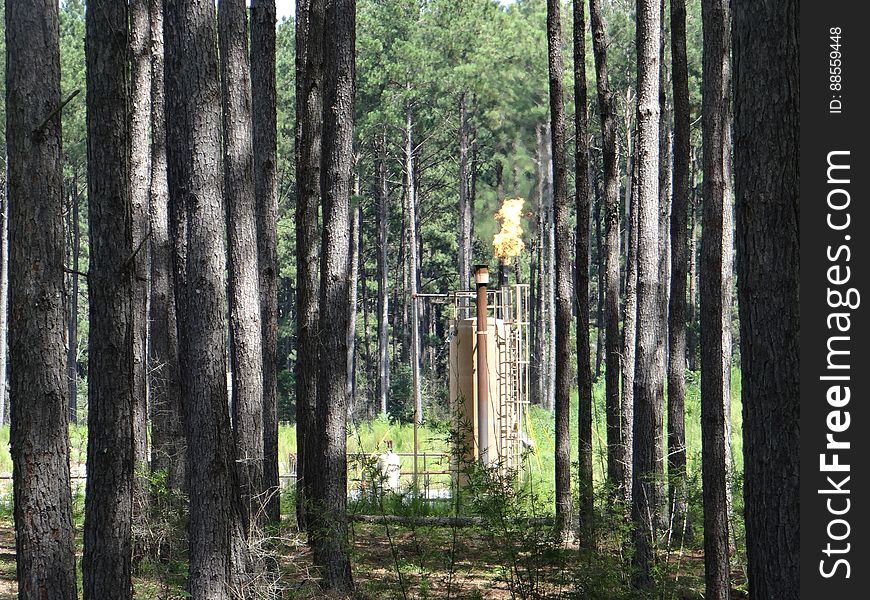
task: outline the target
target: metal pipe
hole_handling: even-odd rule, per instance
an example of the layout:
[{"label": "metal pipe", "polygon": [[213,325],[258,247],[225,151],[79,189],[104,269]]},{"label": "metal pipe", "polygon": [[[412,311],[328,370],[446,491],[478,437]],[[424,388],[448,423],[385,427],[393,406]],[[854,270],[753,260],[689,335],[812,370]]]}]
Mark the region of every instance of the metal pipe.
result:
[{"label": "metal pipe", "polygon": [[478,452],[479,461],[484,465],[487,461],[488,439],[488,417],[489,373],[487,359],[487,334],[488,330],[487,315],[487,288],[489,281],[488,265],[477,265],[475,272],[477,295],[476,311],[477,339],[477,395]]}]

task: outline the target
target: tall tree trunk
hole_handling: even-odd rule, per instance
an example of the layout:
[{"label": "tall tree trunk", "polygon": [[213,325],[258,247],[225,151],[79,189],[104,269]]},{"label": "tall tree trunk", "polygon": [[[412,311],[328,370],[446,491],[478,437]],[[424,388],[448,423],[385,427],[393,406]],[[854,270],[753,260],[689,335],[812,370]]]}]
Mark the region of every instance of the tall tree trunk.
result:
[{"label": "tall tree trunk", "polygon": [[[147,362],[149,263],[149,248],[146,242],[149,235],[149,204],[151,169],[150,135],[151,123],[151,61],[150,50],[151,38],[148,0],[134,0],[129,3],[130,36],[130,190],[132,213],[131,225],[134,256],[131,263],[132,270],[133,300],[131,316],[132,329],[133,385],[133,430],[134,452],[133,512],[134,526],[137,531],[145,531],[148,506],[148,483],[145,476],[148,470],[148,409]],[[136,548],[137,555],[142,548]]]},{"label": "tall tree trunk", "polygon": [[[540,356],[539,331],[539,297],[537,272],[538,268],[538,240],[536,236],[532,241],[529,262],[530,277],[529,306],[529,334],[530,356],[536,357]],[[540,404],[539,372],[540,368],[539,361],[531,360],[529,367],[529,392],[531,404]],[[533,217],[537,222],[536,213]]]},{"label": "tall tree trunk", "polygon": [[546,167],[547,184],[545,188],[546,223],[545,236],[545,279],[546,285],[545,298],[547,319],[546,324],[547,338],[545,393],[547,410],[555,411],[556,393],[556,363],[557,346],[556,337],[557,319],[556,296],[556,252],[555,195],[554,150],[552,140],[552,126],[548,123],[546,127],[545,144]]},{"label": "tall tree trunk", "polygon": [[690,208],[690,115],[686,31],[686,0],[672,0],[670,5],[674,120],[673,145],[673,194],[670,229],[671,243],[671,268],[670,285],[671,289],[668,320],[668,363],[667,446],[669,485],[669,504],[671,508],[674,536],[677,541],[684,540],[689,529],[686,492],[685,388],[687,303],[686,299],[689,241],[688,216]]},{"label": "tall tree trunk", "polygon": [[84,598],[131,598],[132,502],[134,467],[133,411],[134,407],[133,354],[135,320],[132,314],[134,262],[132,239],[129,146],[129,112],[127,106],[128,15],[126,3],[92,1],[86,8],[86,32],[88,157],[88,205],[90,256],[88,283],[89,296],[88,429],[84,546],[82,565]]},{"label": "tall tree trunk", "polygon": [[469,154],[470,136],[466,93],[462,93],[459,102],[459,196],[459,230],[458,234],[459,274],[460,290],[468,289],[471,284],[472,240],[472,204],[469,196]]},{"label": "tall tree trunk", "polygon": [[698,371],[697,359],[699,351],[698,346],[698,307],[697,303],[698,295],[698,279],[697,275],[698,251],[697,245],[698,239],[698,202],[695,182],[696,164],[695,150],[692,154],[690,176],[689,219],[688,283],[688,303],[687,360],[688,370]]},{"label": "tall tree trunk", "polygon": [[376,363],[373,359],[371,350],[370,319],[370,305],[368,283],[368,275],[366,267],[365,242],[364,230],[365,216],[362,202],[359,202],[357,208],[357,218],[359,225],[359,233],[357,237],[358,246],[356,250],[360,289],[363,318],[363,345],[362,349],[363,371],[365,375],[364,406],[364,414],[367,419],[374,418],[373,403],[375,397],[376,369]]},{"label": "tall tree trunk", "polygon": [[[2,197],[0,197],[0,425],[6,424],[6,414],[8,406],[8,391],[7,384],[8,362],[8,314],[9,270],[9,258],[8,227],[9,209],[7,181],[7,162],[4,157],[3,166],[3,172],[0,176],[2,180]],[[70,399],[70,405],[74,407],[74,400]]]},{"label": "tall tree trunk", "polygon": [[265,514],[269,521],[278,522],[280,518],[280,489],[278,473],[278,453],[277,372],[278,300],[277,227],[278,209],[277,186],[276,61],[276,0],[252,0],[250,16],[251,84],[252,93],[254,190],[257,220],[257,240],[260,296],[263,384],[263,445],[264,449],[263,488],[265,495]]},{"label": "tall tree trunk", "polygon": [[727,509],[727,481],[725,450],[725,424],[724,401],[731,396],[723,365],[724,357],[731,354],[724,335],[724,320],[726,313],[730,319],[730,279],[723,271],[723,250],[726,237],[724,211],[730,212],[730,199],[726,197],[727,124],[728,82],[728,66],[730,43],[728,3],[723,0],[703,0],[702,15],[704,41],[703,62],[703,95],[702,116],[704,189],[702,225],[700,286],[701,290],[701,378],[702,468],[706,597],[718,600],[730,598],[729,570],[729,543]]},{"label": "tall tree trunk", "polygon": [[420,368],[420,344],[419,301],[417,297],[419,272],[418,263],[417,182],[415,178],[415,167],[413,137],[414,122],[412,108],[406,107],[404,165],[407,188],[409,259],[409,287],[408,296],[410,304],[410,356],[412,379],[412,394],[414,405],[414,421],[421,424],[423,419]]},{"label": "tall tree trunk", "polygon": [[316,473],[313,467],[317,455],[315,421],[317,374],[319,361],[318,322],[319,277],[318,272],[320,183],[323,99],[322,95],[324,4],[323,0],[300,0],[297,5],[296,36],[296,170],[298,191],[295,212],[297,310],[296,314],[297,352],[295,385],[297,436],[297,520],[302,528],[306,528]]},{"label": "tall tree trunk", "polygon": [[149,310],[149,383],[152,429],[152,455],[151,468],[154,473],[165,471],[169,488],[176,491],[186,489],[186,442],[184,436],[184,413],[182,407],[178,347],[178,334],[174,291],[175,283],[170,232],[164,78],[163,0],[150,0],[150,18],[152,79],[151,84],[151,131],[150,223],[151,279]]},{"label": "tall tree trunk", "polygon": [[[667,93],[668,85],[666,54],[666,38],[668,34],[666,25],[665,4],[663,0],[659,3],[660,19],[659,62],[659,183],[658,187],[659,201],[658,230],[658,269],[659,293],[657,329],[657,351],[662,357],[658,364],[660,372],[655,376],[665,382],[666,373],[668,330],[670,259],[670,186],[671,182],[670,137],[670,118]],[[656,512],[659,527],[666,532],[669,528],[669,506],[667,501],[666,482],[663,477],[656,481],[658,506]],[[656,420],[655,440],[656,446],[656,454],[663,462],[666,442],[664,418]],[[663,464],[660,472],[665,473]],[[664,413],[664,399],[662,414]]]},{"label": "tall tree trunk", "polygon": [[189,589],[194,599],[222,600],[232,598],[242,583],[247,561],[241,503],[236,488],[235,457],[229,417],[226,369],[226,281],[225,210],[221,192],[221,97],[216,39],[216,17],[213,5],[166,0],[166,82],[167,148],[171,227],[173,234],[179,358],[188,455],[187,474],[191,491],[189,531]]},{"label": "tall tree trunk", "polygon": [[659,3],[651,0],[637,0],[637,71],[638,75],[637,116],[638,138],[636,147],[637,173],[638,258],[637,305],[637,339],[634,390],[634,417],[632,493],[632,519],[634,526],[632,534],[635,550],[633,560],[637,569],[635,584],[646,589],[651,583],[650,574],[654,559],[659,501],[659,486],[663,476],[660,440],[655,439],[662,419],[663,405],[663,348],[658,339],[661,294],[659,276],[659,180],[659,37],[661,33]]},{"label": "tall tree trunk", "polygon": [[616,137],[616,101],[610,87],[607,63],[607,51],[608,43],[600,0],[590,0],[590,20],[592,32],[602,136],[602,147],[604,167],[605,275],[605,300],[604,317],[606,352],[605,393],[608,449],[607,458],[607,475],[609,483],[625,491],[631,484],[626,475],[630,472],[625,467],[631,460],[631,451],[625,439],[626,432],[621,430],[620,420],[626,409],[620,402],[619,385],[620,373],[619,296],[619,267],[620,245],[619,216],[619,164]]},{"label": "tall tree trunk", "polygon": [[349,262],[349,305],[350,311],[347,330],[348,357],[346,375],[348,394],[348,418],[352,418],[356,401],[356,358],[357,354],[356,339],[356,330],[358,310],[359,291],[359,251],[361,222],[359,208],[359,178],[358,173],[354,173],[354,188],[353,195],[357,197],[355,201],[351,203],[350,211]]},{"label": "tall tree trunk", "polygon": [[352,592],[353,585],[348,552],[346,503],[347,499],[346,438],[347,387],[345,378],[335,376],[347,372],[347,325],[350,311],[349,268],[348,262],[350,207],[350,180],[353,163],[353,116],[355,92],[355,0],[334,0],[326,6],[324,26],[324,54],[323,149],[321,165],[321,180],[323,203],[323,225],[320,278],[320,356],[317,387],[318,480],[315,487],[317,510],[313,513],[314,560],[322,576],[321,586],[332,593],[345,594]]},{"label": "tall tree trunk", "polygon": [[[737,215],[737,274],[740,315],[745,483],[744,487],[749,587],[754,598],[789,598],[799,596],[799,366],[799,128],[799,91],[798,3],[791,0],[774,4],[740,0],[734,4],[735,168]],[[759,35],[759,24],[764,24],[764,35]]]},{"label": "tall tree trunk", "polygon": [[78,339],[79,261],[81,248],[80,219],[80,199],[77,172],[74,172],[72,182],[70,216],[70,228],[72,235],[71,261],[70,267],[73,272],[70,275],[71,282],[70,303],[68,322],[67,355],[67,363],[69,422],[78,423],[77,389],[78,379]]},{"label": "tall tree trunk", "polygon": [[389,192],[387,178],[386,151],[386,129],[384,129],[379,140],[378,149],[376,190],[377,206],[377,255],[378,325],[378,390],[379,408],[382,415],[387,415],[390,381],[389,346],[389,294],[388,287],[389,251],[388,247],[389,223]]},{"label": "tall tree trunk", "polygon": [[604,281],[605,271],[602,264],[603,248],[602,222],[603,218],[602,209],[602,199],[597,186],[593,184],[596,196],[594,205],[596,254],[597,260],[597,288],[596,293],[597,297],[596,316],[596,348],[595,377],[596,381],[600,378],[605,349],[605,327],[604,323],[605,285]]},{"label": "tall tree trunk", "polygon": [[578,394],[578,476],[581,543],[588,548],[594,547],[593,529],[594,507],[593,472],[593,400],[589,329],[590,325],[589,296],[590,279],[589,266],[591,225],[590,218],[591,211],[588,150],[587,88],[585,63],[586,27],[583,0],[573,0],[573,36],[575,127],[575,196],[576,214],[575,259],[576,270],[575,293],[577,307],[576,338]]},{"label": "tall tree trunk", "polygon": [[572,267],[567,180],[564,99],[561,14],[561,0],[547,0],[547,22],[549,86],[553,180],[553,225],[555,251],[554,282],[556,327],[554,328],[555,352],[554,402],[555,406],[555,467],[556,523],[557,535],[561,538],[568,536],[571,515],[570,454],[570,400],[572,384],[571,351],[571,323],[573,312]]},{"label": "tall tree trunk", "polygon": [[9,219],[9,337],[11,420],[10,438],[13,475],[18,597],[25,600],[46,598],[76,600],[75,562],[69,468],[66,385],[64,364],[65,310],[61,120],[57,110],[61,100],[57,2],[23,3],[10,1],[5,5],[7,68],[6,130],[7,134]]},{"label": "tall tree trunk", "polygon": [[[625,444],[629,446],[633,444],[635,367],[637,334],[637,282],[638,260],[638,208],[637,199],[638,195],[637,162],[634,156],[630,156],[628,162],[630,166],[627,198],[628,202],[626,227],[628,231],[625,264],[625,288],[623,312],[622,362],[622,376],[621,380],[622,406],[620,425]],[[627,507],[631,505],[632,495],[632,486],[628,485],[623,489],[622,499]],[[627,480],[632,477],[633,465],[630,460],[624,466]]]},{"label": "tall tree trunk", "polygon": [[224,144],[224,188],[227,218],[230,326],[232,339],[230,359],[232,376],[233,426],[238,483],[241,494],[242,517],[246,533],[258,516],[263,517],[263,468],[264,462],[262,350],[256,207],[254,192],[250,66],[247,31],[247,12],[244,0],[219,0],[218,10]]},{"label": "tall tree trunk", "polygon": [[545,168],[545,154],[543,148],[543,127],[539,125],[536,129],[536,163],[537,167],[535,191],[535,218],[536,234],[531,267],[534,273],[533,283],[534,293],[534,310],[531,316],[533,332],[531,354],[539,359],[533,361],[531,372],[532,384],[532,401],[547,409],[546,390],[545,383],[547,378],[545,335],[546,328],[545,277],[545,203],[544,196]]}]

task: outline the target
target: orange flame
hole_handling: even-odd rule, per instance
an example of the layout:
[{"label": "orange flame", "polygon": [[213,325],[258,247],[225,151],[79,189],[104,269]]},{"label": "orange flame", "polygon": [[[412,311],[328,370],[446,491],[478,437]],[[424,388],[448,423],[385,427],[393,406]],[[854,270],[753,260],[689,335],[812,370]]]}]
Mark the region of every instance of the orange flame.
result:
[{"label": "orange flame", "polygon": [[495,218],[501,222],[501,231],[494,236],[493,243],[495,256],[503,261],[520,255],[525,247],[522,237],[522,232],[521,218],[524,199],[520,198],[508,199],[506,198],[500,210],[496,213]]}]

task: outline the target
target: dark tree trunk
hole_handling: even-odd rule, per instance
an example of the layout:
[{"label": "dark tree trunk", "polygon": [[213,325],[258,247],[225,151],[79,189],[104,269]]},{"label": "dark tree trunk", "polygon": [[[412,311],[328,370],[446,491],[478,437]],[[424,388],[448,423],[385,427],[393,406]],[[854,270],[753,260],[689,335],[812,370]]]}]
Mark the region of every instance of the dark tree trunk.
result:
[{"label": "dark tree trunk", "polygon": [[729,548],[727,498],[725,400],[731,396],[723,366],[724,356],[730,356],[730,345],[724,334],[724,321],[726,314],[730,317],[730,277],[724,273],[724,243],[731,236],[725,233],[724,211],[730,211],[730,198],[726,197],[726,181],[727,141],[728,65],[730,42],[728,4],[725,0],[703,0],[702,7],[704,45],[703,60],[703,96],[702,115],[704,188],[703,201],[700,281],[701,301],[701,389],[702,465],[706,597],[716,600],[725,600],[730,597],[729,572]]},{"label": "dark tree trunk", "polygon": [[581,544],[588,548],[594,547],[593,529],[594,507],[593,472],[593,410],[592,381],[589,331],[590,325],[589,296],[590,279],[589,266],[591,224],[590,219],[591,206],[589,181],[587,95],[585,61],[586,27],[583,0],[574,0],[573,5],[574,99],[575,105],[575,196],[576,212],[575,259],[576,270],[575,293],[577,306],[576,337],[578,396],[578,477]]},{"label": "dark tree trunk", "polygon": [[[72,241],[70,268],[73,272],[71,273],[70,310],[68,319],[67,362],[69,420],[72,424],[78,422],[77,388],[78,380],[78,359],[79,275],[79,261],[81,249],[80,218],[80,198],[77,173],[76,171],[73,176],[70,194],[71,198],[70,215],[69,221]],[[5,388],[5,377],[1,385]],[[0,393],[6,392],[3,388]],[[5,327],[1,330],[5,331]]]},{"label": "dark tree trunk", "polygon": [[47,0],[40,3],[5,3],[7,68],[6,129],[7,133],[9,220],[9,337],[11,420],[10,438],[13,475],[18,597],[24,600],[53,599],[76,600],[76,582],[70,485],[64,340],[65,336],[63,200],[60,114],[55,113],[61,101],[57,1]]},{"label": "dark tree trunk", "polygon": [[347,406],[346,378],[335,376],[347,372],[347,326],[350,310],[349,268],[348,257],[350,226],[350,180],[353,163],[353,113],[355,94],[355,0],[334,0],[327,7],[324,23],[324,52],[323,151],[321,165],[321,186],[323,201],[323,224],[320,277],[320,346],[322,351],[318,367],[316,420],[319,450],[317,454],[318,478],[314,487],[316,510],[311,512],[314,561],[322,575],[321,585],[331,593],[344,594],[352,592],[353,584],[347,546],[346,418]]},{"label": "dark tree trunk", "polygon": [[263,393],[260,296],[253,165],[250,66],[247,31],[247,12],[244,0],[221,0],[218,4],[219,37],[222,91],[224,147],[224,189],[227,214],[227,228],[229,280],[229,322],[232,339],[231,353],[233,425],[237,475],[241,498],[243,524],[247,533],[258,514],[262,516],[263,464]]},{"label": "dark tree trunk", "polygon": [[[737,213],[737,276],[740,313],[745,476],[744,488],[749,586],[753,598],[791,598],[799,596],[799,306],[799,124],[798,3],[791,0],[774,4],[741,0],[734,3],[735,167]],[[764,23],[764,36],[758,30]]]},{"label": "dark tree trunk", "polygon": [[253,112],[253,145],[254,189],[257,220],[257,241],[260,297],[263,382],[263,446],[264,450],[263,487],[265,495],[265,514],[268,521],[277,522],[280,518],[278,463],[277,367],[278,306],[277,221],[278,215],[277,180],[276,69],[276,0],[252,0],[250,16],[252,108]]},{"label": "dark tree trunk", "polygon": [[134,461],[133,417],[134,367],[133,269],[129,147],[129,112],[127,108],[128,13],[126,4],[93,0],[86,9],[86,34],[88,155],[88,205],[90,256],[88,283],[89,294],[88,429],[84,546],[82,565],[84,598],[132,598],[131,578],[132,504]]},{"label": "dark tree trunk", "polygon": [[[664,382],[666,378],[670,262],[670,188],[671,178],[670,143],[670,119],[667,94],[668,82],[666,54],[666,41],[667,31],[665,13],[665,2],[659,2],[660,17],[659,62],[659,186],[658,251],[657,255],[658,267],[659,295],[657,329],[657,351],[662,357],[658,365],[660,372],[655,376]],[[663,477],[656,481],[658,504],[656,514],[658,518],[658,526],[663,530],[667,531],[669,527],[669,506],[667,501],[666,482]],[[663,418],[656,422],[655,440],[656,444],[656,456],[664,457],[665,447],[665,426]],[[662,401],[664,413],[664,397]]]},{"label": "dark tree trunk", "polygon": [[188,455],[187,474],[191,491],[189,533],[189,589],[194,599],[222,600],[232,598],[242,583],[247,561],[241,506],[236,486],[235,457],[229,416],[226,370],[226,283],[225,210],[221,192],[221,99],[216,38],[216,16],[212,5],[166,0],[166,105],[171,228],[173,233],[179,356]]},{"label": "dark tree trunk", "polygon": [[[8,314],[9,268],[8,220],[9,216],[8,203],[8,192],[6,176],[8,162],[4,160],[4,168],[0,178],[2,185],[0,200],[0,426],[7,423],[6,416],[8,409],[8,392],[7,385],[8,363]],[[74,398],[70,398],[69,403],[71,407],[75,406]]]},{"label": "dark tree trunk", "polygon": [[598,191],[597,185],[592,184],[596,195],[594,208],[595,224],[595,238],[597,262],[597,288],[596,293],[597,297],[596,316],[596,346],[595,377],[596,381],[600,378],[604,355],[605,330],[604,321],[604,295],[605,287],[604,280],[605,270],[602,263],[603,251],[602,216],[602,199]]},{"label": "dark tree trunk", "polygon": [[[136,532],[143,532],[146,525],[148,505],[148,483],[145,475],[148,471],[148,414],[147,359],[149,268],[149,247],[147,241],[149,226],[149,205],[151,170],[150,134],[151,118],[151,38],[148,0],[134,0],[129,3],[130,27],[130,190],[132,213],[132,243],[135,254],[131,262],[133,293],[131,317],[132,328],[133,384],[133,421],[134,463],[133,516]],[[139,554],[143,550],[138,542],[135,552]]]},{"label": "dark tree trunk", "polygon": [[150,216],[151,281],[149,310],[149,386],[152,428],[152,457],[151,468],[154,473],[166,471],[168,488],[176,491],[186,489],[186,442],[184,436],[184,415],[181,403],[181,395],[172,252],[172,241],[170,236],[164,81],[163,0],[151,0],[150,5],[152,62]]},{"label": "dark tree trunk", "polygon": [[[539,317],[540,308],[539,303],[539,279],[537,275],[538,269],[538,238],[534,237],[532,243],[529,261],[530,278],[529,307],[529,316],[530,324],[529,333],[530,357],[540,357],[540,345],[539,340],[540,336]],[[529,375],[530,379],[529,386],[530,403],[540,405],[540,391],[539,378],[540,366],[538,360],[530,360]],[[537,221],[537,216],[532,217]]]},{"label": "dark tree trunk", "polygon": [[315,426],[316,390],[319,351],[318,336],[318,303],[319,291],[318,256],[320,188],[320,164],[322,128],[323,31],[324,5],[323,0],[300,0],[297,5],[296,38],[296,152],[297,200],[295,212],[297,313],[297,353],[295,387],[297,434],[297,479],[297,520],[302,528],[308,527],[309,503],[312,497],[312,487],[317,476],[313,468],[314,460],[317,455]]},{"label": "dark tree trunk", "polygon": [[377,254],[378,326],[378,396],[380,413],[386,416],[388,408],[388,401],[390,382],[389,345],[389,294],[388,287],[389,251],[388,246],[389,224],[389,194],[387,178],[386,151],[386,130],[384,130],[379,141],[378,148],[376,192],[377,204]]},{"label": "dark tree trunk", "polygon": [[637,177],[638,256],[637,289],[637,337],[634,391],[634,412],[632,510],[634,553],[633,560],[636,568],[635,583],[642,588],[649,587],[657,533],[657,515],[659,504],[659,486],[663,477],[663,457],[661,453],[661,440],[656,438],[661,426],[663,407],[663,348],[658,338],[661,294],[659,276],[659,192],[658,188],[659,166],[659,38],[661,34],[659,3],[651,0],[637,0],[637,71],[638,75],[637,116],[638,137],[636,147]]},{"label": "dark tree trunk", "polygon": [[601,123],[604,171],[605,281],[604,318],[606,353],[605,385],[607,433],[607,475],[609,483],[623,490],[628,489],[631,484],[626,466],[631,460],[631,450],[620,422],[626,408],[620,404],[619,383],[620,379],[619,284],[620,233],[619,222],[619,165],[617,145],[616,101],[610,87],[607,63],[607,51],[608,43],[600,0],[590,0],[590,17]]},{"label": "dark tree trunk", "polygon": [[668,336],[668,365],[667,446],[669,485],[669,503],[672,513],[672,527],[676,541],[684,540],[690,526],[688,521],[686,489],[685,392],[687,303],[686,299],[689,241],[688,216],[690,208],[690,113],[686,37],[686,15],[685,0],[672,0],[670,5],[674,120],[673,145],[673,192],[670,229],[671,245],[671,264]]},{"label": "dark tree trunk", "polygon": [[570,398],[572,385],[571,350],[570,346],[573,294],[572,285],[571,248],[567,186],[566,143],[565,128],[561,14],[561,0],[547,0],[547,25],[553,184],[554,239],[555,249],[554,281],[556,326],[554,331],[555,347],[555,479],[557,535],[564,539],[569,533],[571,511],[570,460]]}]

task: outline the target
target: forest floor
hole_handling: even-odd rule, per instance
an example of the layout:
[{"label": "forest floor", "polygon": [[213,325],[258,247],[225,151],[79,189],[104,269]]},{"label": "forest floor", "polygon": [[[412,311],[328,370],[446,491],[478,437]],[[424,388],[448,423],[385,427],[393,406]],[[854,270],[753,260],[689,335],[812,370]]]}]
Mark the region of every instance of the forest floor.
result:
[{"label": "forest floor", "polygon": [[[516,597],[630,600],[633,595],[624,574],[619,571],[619,556],[605,552],[585,556],[572,544],[536,557],[520,552],[514,553],[494,535],[478,528],[455,528],[439,526],[414,527],[357,523],[351,529],[355,582],[362,598],[375,600],[441,598],[502,600]],[[281,598],[310,599],[322,597],[312,574],[310,551],[300,537],[291,534],[282,536],[279,553]],[[703,599],[703,554],[699,551],[688,551],[678,558],[673,556],[658,598],[673,600]],[[137,600],[180,600],[185,597],[183,563],[160,568],[142,568],[133,581]],[[0,600],[17,599],[15,579],[15,541],[12,521],[4,517],[0,522]],[[748,598],[745,592],[735,588],[732,593],[732,600]],[[736,571],[731,574],[734,584],[745,584],[741,574]]]}]

